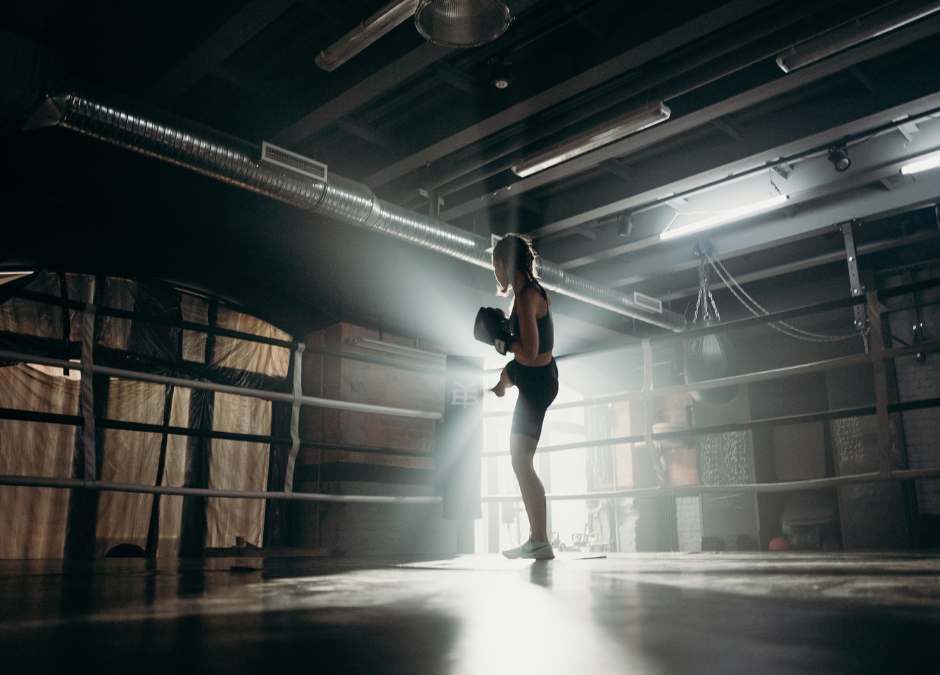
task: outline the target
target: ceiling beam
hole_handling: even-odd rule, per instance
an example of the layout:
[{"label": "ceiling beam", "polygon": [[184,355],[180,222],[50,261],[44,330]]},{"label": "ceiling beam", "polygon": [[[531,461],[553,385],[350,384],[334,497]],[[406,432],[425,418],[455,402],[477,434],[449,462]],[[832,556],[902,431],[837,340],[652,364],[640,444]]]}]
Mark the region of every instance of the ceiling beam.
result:
[{"label": "ceiling beam", "polygon": [[295,0],[251,0],[191,53],[173,68],[148,90],[143,98],[157,105],[168,106],[175,100],[190,89],[265,28],[276,20],[295,4]]},{"label": "ceiling beam", "polygon": [[334,127],[375,145],[394,151],[400,151],[400,146],[395,140],[371,126],[348,117],[343,117],[334,121],[333,125]]},{"label": "ceiling beam", "polygon": [[628,182],[633,181],[636,177],[636,171],[628,164],[617,159],[610,159],[600,162],[599,164],[602,168]]},{"label": "ceiling beam", "polygon": [[295,146],[328,126],[337,120],[348,115],[361,106],[413,77],[437,61],[451,54],[454,50],[438,46],[428,42],[411,51],[304,116],[275,135],[272,140],[276,143],[288,147]]},{"label": "ceiling beam", "polygon": [[740,141],[743,135],[743,128],[730,117],[725,117],[712,120],[711,124],[735,141]]},{"label": "ceiling beam", "polygon": [[350,11],[344,3],[337,0],[297,0],[298,4],[302,5],[321,16],[330,20],[339,25],[354,25],[360,22],[362,17],[355,13]]},{"label": "ceiling beam", "polygon": [[537,200],[525,195],[519,195],[513,197],[508,200],[508,203],[538,215],[541,214],[542,210],[541,206]]},{"label": "ceiling beam", "polygon": [[215,67],[210,71],[212,75],[237,86],[242,89],[275,102],[281,105],[291,105],[280,88],[276,88],[258,78],[250,76],[222,65]]},{"label": "ceiling beam", "polygon": [[848,69],[849,71],[861,85],[871,93],[876,93],[876,88],[871,80],[862,70],[860,66],[854,66]]},{"label": "ceiling beam", "polygon": [[[603,147],[524,179],[511,183],[512,191],[502,188],[449,209],[439,216],[445,221],[467,215],[505,201],[510,195],[529,191],[572,176],[598,165],[602,161],[627,155],[663,142],[723,117],[771,100],[782,95],[798,90],[857,64],[896,50],[940,32],[940,16],[934,16],[792,73],[755,88],[701,109]],[[541,227],[529,234],[539,236],[552,233],[583,221],[579,215],[573,219],[567,219]]]},{"label": "ceiling beam", "polygon": [[[819,199],[791,217],[782,212],[763,217],[756,217],[745,223],[709,233],[708,239],[712,244],[716,256],[725,260],[765,250],[832,231],[833,226],[851,220],[878,219],[931,204],[940,198],[940,176],[926,176],[920,181],[910,181],[903,187],[887,193],[875,185],[878,176],[898,170],[900,163],[887,166],[859,177],[850,184],[853,188],[827,199]],[[592,281],[614,287],[624,292],[659,277],[697,268],[700,262],[692,251],[695,238],[691,237],[671,245],[648,249],[643,255],[627,266],[612,267],[601,274],[590,274]],[[817,191],[819,195],[825,196],[825,191]]]},{"label": "ceiling beam", "polygon": [[[573,20],[580,25],[596,38],[603,38],[604,32],[596,23],[586,18],[583,14],[579,14]],[[556,3],[570,13],[579,9],[569,2],[565,0],[561,0]]]},{"label": "ceiling beam", "polygon": [[[833,263],[846,261],[846,253],[843,246],[839,250],[802,259],[768,268],[760,269],[753,272],[735,275],[734,280],[741,284],[767,279]],[[916,243],[923,243],[937,240],[940,236],[940,232],[924,231],[912,235],[876,241],[856,246],[857,256],[869,255]],[[656,295],[661,301],[666,302],[687,297],[693,297],[699,292],[700,286],[696,286],[669,293]],[[728,287],[725,283],[713,280],[710,284],[711,291]]]},{"label": "ceiling beam", "polygon": [[474,97],[481,97],[483,93],[478,85],[474,82],[462,71],[444,62],[440,61],[429,65],[429,70],[438,78],[456,88]]},{"label": "ceiling beam", "polygon": [[[824,158],[815,159],[815,166],[808,166],[805,161],[786,187],[790,199],[787,206],[781,213],[798,211],[798,219],[776,219],[779,231],[767,230],[768,234],[785,240],[794,227],[793,223],[811,213],[817,208],[813,203],[822,200],[835,203],[845,199],[845,194],[860,190],[885,195],[881,182],[885,178],[898,175],[901,167],[908,162],[911,154],[919,154],[940,146],[940,122],[935,122],[929,137],[912,149],[888,135],[875,140],[882,142],[856,146],[866,152],[855,152],[857,161],[853,171],[842,174],[835,172]],[[592,280],[611,286],[619,286],[640,282],[669,271],[660,257],[659,251],[667,251],[682,245],[683,240],[662,243],[657,232],[642,240],[616,248],[632,253],[644,250],[643,256],[630,262],[628,267],[612,258],[607,258],[608,263],[602,267],[595,267],[591,275]],[[907,188],[918,181],[906,176],[892,191],[893,198],[899,193],[912,194]],[[705,237],[714,240],[725,236],[725,231],[740,232],[740,225],[731,225],[711,232]],[[940,176],[925,175],[922,180],[935,188],[940,182]],[[577,269],[584,266],[583,260],[561,263],[564,269]],[[780,243],[771,238],[764,242],[769,247]],[[754,217],[762,222],[773,216]],[[801,209],[801,204],[807,204],[806,210]],[[861,210],[857,217],[864,217]],[[630,274],[625,277],[627,267]],[[827,220],[828,216],[819,219]]]},{"label": "ceiling beam", "polygon": [[678,27],[492,116],[428,147],[368,177],[364,182],[374,189],[467,146],[542,111],[679,48],[774,4],[775,0],[734,0],[695,20]]},{"label": "ceiling beam", "polygon": [[[936,93],[880,110],[865,117],[821,130],[813,129],[819,122],[809,122],[813,126],[801,127],[788,122],[787,118],[772,117],[766,121],[768,138],[779,138],[779,133],[796,134],[796,139],[782,144],[765,143],[756,129],[750,134],[744,147],[748,154],[715,166],[702,163],[718,153],[708,147],[698,155],[688,156],[683,166],[690,168],[690,174],[669,182],[661,180],[660,176],[675,175],[670,157],[663,157],[637,171],[637,182],[646,181],[632,196],[581,212],[576,215],[556,222],[563,223],[565,227],[541,228],[536,232],[550,231],[550,235],[541,235],[540,240],[561,235],[573,225],[611,217],[625,211],[632,212],[667,195],[681,194],[728,180],[728,176],[742,176],[785,157],[798,156],[814,149],[827,147],[835,140],[866,133],[904,115],[915,117],[940,109],[940,93]],[[565,252],[544,244],[542,253],[568,269],[575,269],[638,251],[649,245],[633,240],[621,243],[604,242],[606,246],[591,250],[567,245]],[[773,178],[784,191],[791,189],[780,174]],[[657,235],[637,222],[637,234]],[[840,104],[838,110],[858,109],[858,105]],[[826,124],[826,117],[818,114],[809,116]],[[756,153],[752,150],[759,142],[763,148]],[[863,166],[860,161],[853,167],[852,172]],[[790,166],[792,178],[797,168]],[[709,167],[705,170],[696,170],[703,165]],[[805,107],[798,114],[807,113]],[[833,178],[839,175],[829,171]]]}]

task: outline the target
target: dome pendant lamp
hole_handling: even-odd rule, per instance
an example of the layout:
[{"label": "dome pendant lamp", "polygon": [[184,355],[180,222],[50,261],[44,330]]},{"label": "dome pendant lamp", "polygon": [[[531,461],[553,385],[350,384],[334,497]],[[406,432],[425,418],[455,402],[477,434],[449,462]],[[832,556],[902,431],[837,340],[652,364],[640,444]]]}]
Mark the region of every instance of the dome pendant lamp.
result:
[{"label": "dome pendant lamp", "polygon": [[454,48],[465,48],[481,46],[495,40],[506,31],[512,19],[508,6],[504,0],[420,0],[415,15],[415,22],[418,32],[434,44]]}]

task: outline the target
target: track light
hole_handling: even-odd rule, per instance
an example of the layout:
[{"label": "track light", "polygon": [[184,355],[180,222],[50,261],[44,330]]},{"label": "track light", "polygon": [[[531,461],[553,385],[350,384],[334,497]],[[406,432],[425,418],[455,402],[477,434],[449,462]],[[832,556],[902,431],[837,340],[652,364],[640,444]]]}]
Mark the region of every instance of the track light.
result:
[{"label": "track light", "polygon": [[418,4],[418,0],[394,0],[368,18],[339,40],[320,53],[315,60],[316,65],[327,72],[331,72],[352,58],[413,15]]},{"label": "track light", "polygon": [[845,172],[851,165],[851,161],[845,149],[843,148],[835,148],[831,149],[827,158],[830,163],[832,163],[837,172]]},{"label": "track light", "polygon": [[668,229],[660,234],[660,240],[666,240],[687,235],[750,216],[761,212],[770,210],[779,205],[784,203],[789,199],[789,195],[781,195],[761,201],[736,208],[700,221],[672,229]]},{"label": "track light", "polygon": [[904,165],[900,170],[902,174],[908,175],[917,173],[940,167],[940,152],[923,159]]},{"label": "track light", "polygon": [[842,25],[795,46],[786,52],[779,54],[776,59],[778,66],[787,73],[889,32],[934,13],[940,10],[940,2],[925,2],[921,0],[901,0]]},{"label": "track light", "polygon": [[579,135],[529,159],[511,168],[518,177],[526,177],[539,172],[635,133],[669,119],[671,111],[662,101],[633,111],[599,127]]}]

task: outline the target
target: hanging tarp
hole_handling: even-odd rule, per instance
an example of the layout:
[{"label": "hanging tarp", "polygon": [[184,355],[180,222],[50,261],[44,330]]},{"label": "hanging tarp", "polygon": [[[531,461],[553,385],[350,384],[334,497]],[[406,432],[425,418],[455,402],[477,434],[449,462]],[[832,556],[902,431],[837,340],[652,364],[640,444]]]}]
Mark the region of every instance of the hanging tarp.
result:
[{"label": "hanging tarp", "polygon": [[[182,321],[286,341],[291,337],[269,324],[217,301],[158,284],[85,275],[42,273],[0,288],[0,348],[61,359],[81,358],[84,318],[83,305],[66,306],[67,302],[92,303],[97,307],[94,329],[94,363],[178,377],[221,381],[226,384],[285,391],[291,355],[289,348],[175,326]],[[267,443],[205,438],[212,431],[271,436],[271,401],[206,391],[194,398],[193,389],[94,375],[97,468],[99,481],[153,486],[158,483],[165,486],[261,491],[267,488],[270,447]],[[119,544],[131,544],[164,556],[176,556],[186,532],[205,533],[197,547],[230,547],[239,535],[258,547],[263,541],[265,500],[206,498],[197,527],[184,527],[183,518],[193,517],[182,497],[101,490],[94,501],[83,500],[81,508],[69,507],[78,490],[0,485],[0,558],[61,558],[67,550],[90,551],[100,557]],[[67,373],[60,368],[30,365],[26,359],[0,361],[0,409],[69,415],[70,424],[0,418],[0,474],[84,479],[79,364]],[[146,430],[108,428],[108,422],[154,425]],[[163,426],[192,429],[195,436],[166,433]],[[108,316],[109,310],[120,310],[135,316]]]},{"label": "hanging tarp", "polygon": [[[11,486],[0,486],[0,559],[40,558],[62,558],[64,547],[68,490]],[[71,474],[77,427],[69,425],[19,420],[0,419],[0,474],[68,478]],[[77,415],[79,406],[79,381],[53,376],[24,364],[0,368],[0,407],[67,415]]]}]

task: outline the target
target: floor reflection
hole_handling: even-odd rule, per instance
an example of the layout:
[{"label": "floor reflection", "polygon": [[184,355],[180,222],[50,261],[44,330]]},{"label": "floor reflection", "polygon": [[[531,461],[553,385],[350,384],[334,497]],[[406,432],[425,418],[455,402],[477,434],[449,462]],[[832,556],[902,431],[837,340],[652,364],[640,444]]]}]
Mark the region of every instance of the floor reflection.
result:
[{"label": "floor reflection", "polygon": [[101,561],[77,566],[50,562],[0,563],[0,644],[4,673],[71,672],[77,662],[97,673],[127,672],[231,673],[280,670],[323,673],[479,674],[532,672],[541,673],[815,673],[932,672],[940,659],[940,558],[928,556],[784,556],[714,554],[706,555],[612,555],[605,559],[561,558],[550,562],[508,561],[498,556],[474,556],[404,565],[391,560],[259,561],[259,570],[232,570],[244,561],[219,559],[196,562]]}]

